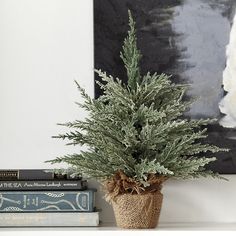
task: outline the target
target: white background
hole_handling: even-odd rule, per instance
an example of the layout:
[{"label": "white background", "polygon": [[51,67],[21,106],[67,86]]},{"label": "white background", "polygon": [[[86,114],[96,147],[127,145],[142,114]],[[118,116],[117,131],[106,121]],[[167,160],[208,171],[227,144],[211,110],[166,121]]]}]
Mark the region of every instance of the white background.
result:
[{"label": "white background", "polygon": [[[92,97],[94,92],[93,81],[93,9],[92,0],[0,0],[0,164],[0,168],[50,168],[50,164],[45,164],[44,161],[71,152],[78,151],[78,148],[67,147],[64,142],[50,137],[66,130],[55,124],[84,117],[85,113],[79,110],[73,102],[81,100],[74,83],[75,78]],[[230,182],[208,179],[203,179],[191,181],[168,181],[163,187],[164,199],[160,222],[236,222],[236,176],[227,176]],[[91,186],[98,187],[97,206],[102,209],[101,216],[102,220],[106,222],[115,221],[111,208],[102,198],[102,194],[96,182],[92,182]]]}]

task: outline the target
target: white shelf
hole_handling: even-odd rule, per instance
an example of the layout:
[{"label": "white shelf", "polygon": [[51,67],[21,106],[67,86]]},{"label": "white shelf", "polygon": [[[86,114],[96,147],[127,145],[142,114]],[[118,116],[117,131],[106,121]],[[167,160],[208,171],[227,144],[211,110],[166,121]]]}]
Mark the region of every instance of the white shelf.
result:
[{"label": "white shelf", "polygon": [[[231,230],[232,231],[236,231],[236,222],[234,223],[207,223],[203,222],[205,223],[160,223],[158,227],[156,229],[152,229],[152,230],[163,231],[196,231],[200,230],[209,231],[215,230],[213,231],[227,231]],[[47,232],[54,231],[62,231],[66,232],[79,231],[112,231],[117,231],[124,230],[117,227],[113,224],[107,224],[109,223],[105,224],[102,224],[98,227],[49,227],[51,228],[45,227],[20,227],[4,228],[0,228],[0,232],[6,231],[4,232],[14,231],[12,232],[21,231],[49,231]]]}]

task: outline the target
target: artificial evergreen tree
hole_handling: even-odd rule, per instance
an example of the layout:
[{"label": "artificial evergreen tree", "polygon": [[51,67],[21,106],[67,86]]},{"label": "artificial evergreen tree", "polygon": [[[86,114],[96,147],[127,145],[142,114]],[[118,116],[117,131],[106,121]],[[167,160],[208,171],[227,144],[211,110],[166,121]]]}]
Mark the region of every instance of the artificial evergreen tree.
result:
[{"label": "artificial evergreen tree", "polygon": [[205,126],[213,120],[199,120],[183,119],[182,115],[192,102],[182,100],[188,86],[184,84],[174,84],[168,75],[149,74],[141,76],[139,64],[142,55],[137,47],[135,23],[129,11],[129,28],[128,35],[124,42],[123,49],[120,55],[127,71],[128,84],[124,84],[121,80],[108,75],[100,70],[96,70],[103,83],[96,81],[104,92],[98,99],[94,99],[87,95],[84,89],[77,83],[78,88],[85,102],[78,105],[87,111],[89,115],[85,120],[79,120],[62,124],[73,130],[56,137],[69,140],[70,145],[87,146],[87,151],[71,154],[48,161],[52,163],[66,162],[73,168],[75,173],[81,173],[86,176],[98,179],[106,185],[108,191],[115,196],[124,193],[143,193],[158,190],[162,182],[169,178],[192,178],[212,176],[219,177],[217,173],[204,169],[208,163],[216,160],[216,157],[204,157],[202,153],[211,152],[226,151],[215,146],[200,143],[207,135]]}]

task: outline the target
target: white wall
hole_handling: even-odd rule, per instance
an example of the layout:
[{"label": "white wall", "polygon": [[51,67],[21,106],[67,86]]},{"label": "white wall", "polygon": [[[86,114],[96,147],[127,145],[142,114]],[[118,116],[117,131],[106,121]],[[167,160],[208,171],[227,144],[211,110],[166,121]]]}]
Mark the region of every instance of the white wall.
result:
[{"label": "white wall", "polygon": [[93,95],[93,35],[92,20],[93,16],[91,0],[0,0],[0,126],[0,148],[1,168],[42,168],[47,166],[42,162],[68,152],[72,148],[64,146],[64,142],[50,138],[62,130],[56,123],[60,123],[72,120],[82,116],[74,102],[80,99],[74,82],[74,78],[86,89],[89,94]]},{"label": "white wall", "polygon": [[[44,161],[73,151],[71,147],[65,146],[63,141],[51,138],[51,136],[65,131],[55,123],[74,120],[86,115],[81,113],[73,102],[81,100],[73,82],[75,78],[87,91],[92,97],[93,93],[93,17],[92,0],[0,0],[0,131],[0,168],[47,168],[52,166],[44,163]],[[236,222],[236,213],[235,208],[236,191],[234,187],[236,183],[236,176],[229,176],[230,182],[216,180],[168,181],[163,188],[164,200],[160,222]],[[99,187],[96,182],[91,182],[91,185],[99,188],[97,202],[99,208],[102,208],[101,217],[104,221],[110,222],[114,220],[111,208],[102,198],[102,194]]]}]

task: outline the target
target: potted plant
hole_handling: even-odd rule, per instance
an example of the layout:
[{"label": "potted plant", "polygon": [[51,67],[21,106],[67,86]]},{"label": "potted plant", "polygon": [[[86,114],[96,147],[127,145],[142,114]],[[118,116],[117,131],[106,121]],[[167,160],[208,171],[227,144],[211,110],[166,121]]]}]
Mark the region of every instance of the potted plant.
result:
[{"label": "potted plant", "polygon": [[164,74],[159,75],[155,73],[141,76],[139,65],[141,54],[137,47],[135,26],[136,25],[129,11],[129,28],[128,35],[125,39],[121,56],[127,71],[128,83],[124,84],[121,80],[113,78],[100,70],[96,70],[103,82],[97,82],[105,94],[96,99],[91,98],[80,85],[76,83],[84,101],[80,106],[88,112],[88,117],[84,120],[79,120],[62,124],[74,130],[56,137],[69,140],[71,145],[85,145],[88,150],[47,161],[53,163],[66,162],[74,169],[74,173],[81,173],[88,177],[96,178],[105,186],[107,199],[112,203],[118,227],[129,228],[153,228],[157,225],[163,197],[161,191],[162,183],[170,178],[178,178],[182,179],[212,176],[213,177],[220,177],[217,173],[204,169],[208,163],[217,160],[213,157],[205,157],[201,154],[208,152],[226,151],[210,144],[203,144],[199,142],[206,137],[206,129],[201,127],[208,124],[211,120],[199,120],[183,119],[182,115],[191,102],[182,100],[188,86],[184,84],[175,84],[171,82],[170,77]]}]

